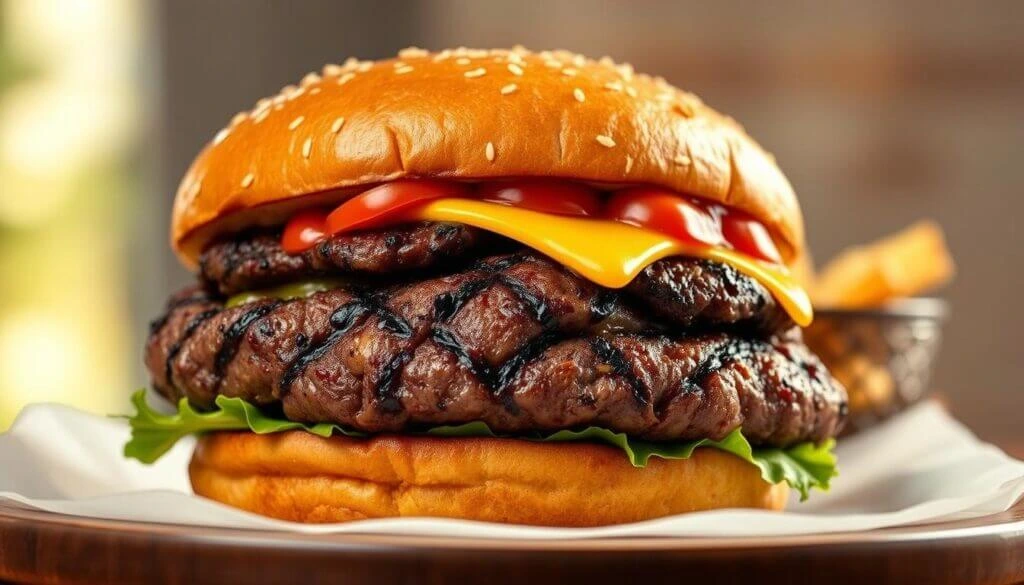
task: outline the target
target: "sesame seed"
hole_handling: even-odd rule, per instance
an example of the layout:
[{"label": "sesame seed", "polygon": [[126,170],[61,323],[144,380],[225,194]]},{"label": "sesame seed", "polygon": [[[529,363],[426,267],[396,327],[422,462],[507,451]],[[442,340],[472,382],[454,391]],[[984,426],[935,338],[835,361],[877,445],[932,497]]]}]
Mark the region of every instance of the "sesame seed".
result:
[{"label": "sesame seed", "polygon": [[249,188],[253,183],[256,177],[251,173],[246,174],[241,181],[241,186],[244,188]]},{"label": "sesame seed", "polygon": [[585,102],[585,95],[583,91],[579,88],[574,88],[573,95],[576,100],[581,103]]},{"label": "sesame seed", "polygon": [[300,86],[305,87],[321,81],[321,76],[314,72],[311,72],[304,76],[300,82]]},{"label": "sesame seed", "polygon": [[298,90],[298,88],[294,85],[287,85],[283,87],[280,93],[287,99],[291,99]]},{"label": "sesame seed", "polygon": [[517,90],[517,85],[513,83],[514,84],[508,84],[501,88],[500,93],[503,95],[509,95]]},{"label": "sesame seed", "polygon": [[465,72],[464,76],[468,78],[477,78],[485,75],[487,70],[481,67],[476,69]]},{"label": "sesame seed", "polygon": [[349,72],[339,77],[337,81],[338,85],[342,85],[348,82],[355,77],[354,73]]},{"label": "sesame seed", "polygon": [[213,139],[213,144],[215,145],[220,143],[224,141],[229,133],[229,129],[225,128],[217,132]]},{"label": "sesame seed", "polygon": [[449,59],[451,57],[452,53],[450,49],[445,49],[435,55],[432,60],[435,62],[438,62]]},{"label": "sesame seed", "polygon": [[348,69],[354,69],[359,66],[359,60],[354,57],[348,57],[343,64],[343,68]]},{"label": "sesame seed", "polygon": [[230,126],[236,126],[247,118],[250,115],[246,112],[240,112],[233,116],[230,122]]},{"label": "sesame seed", "polygon": [[323,67],[322,72],[324,76],[335,76],[340,75],[343,71],[343,67],[337,64],[328,64]]},{"label": "sesame seed", "polygon": [[621,82],[615,81],[613,82],[609,82],[603,85],[604,88],[612,91],[621,92],[623,91],[623,86]]},{"label": "sesame seed", "polygon": [[303,157],[307,159],[310,157],[312,146],[312,137],[308,137],[304,142],[302,148],[302,153]]},{"label": "sesame seed", "polygon": [[519,52],[511,52],[508,56],[508,60],[513,63],[521,65],[525,65],[525,62]]},{"label": "sesame seed", "polygon": [[304,120],[304,116],[299,116],[292,121],[288,126],[289,130],[294,130],[302,124]]},{"label": "sesame seed", "polygon": [[492,142],[487,142],[485,149],[485,153],[487,160],[493,162],[495,159],[496,154],[495,152],[495,148]]},{"label": "sesame seed", "polygon": [[398,74],[405,74],[413,71],[415,69],[411,66],[406,65],[402,67],[400,67],[395,69],[395,73]]},{"label": "sesame seed", "polygon": [[631,97],[637,97],[638,93],[636,89],[632,86],[628,86],[625,88],[625,92]]},{"label": "sesame seed", "polygon": [[343,126],[345,122],[345,117],[339,117],[332,122],[331,131],[334,135],[335,134],[339,133]]},{"label": "sesame seed", "polygon": [[284,104],[279,102],[274,104],[273,109],[276,111],[280,110],[284,108]]},{"label": "sesame seed", "polygon": [[253,120],[254,124],[258,124],[265,120],[269,116],[270,112],[270,107],[261,111],[255,115]]},{"label": "sesame seed", "polygon": [[573,64],[578,67],[582,67],[586,64],[585,56],[578,54],[573,57]]},{"label": "sesame seed", "polygon": [[563,67],[563,63],[557,60],[553,59],[548,59],[544,62],[547,67],[552,68],[560,69]]},{"label": "sesame seed", "polygon": [[610,148],[617,146],[615,142],[610,136],[604,135],[597,135],[595,139],[600,144],[605,147]]},{"label": "sesame seed", "polygon": [[687,166],[691,164],[691,158],[685,155],[682,154],[675,156],[674,160],[675,164],[682,166]]},{"label": "sesame seed", "polygon": [[483,49],[471,49],[467,51],[467,55],[472,58],[484,58],[488,56],[488,51]]},{"label": "sesame seed", "polygon": [[399,51],[398,56],[402,58],[409,58],[424,57],[428,55],[428,51],[418,47],[410,46]]},{"label": "sesame seed", "polygon": [[507,66],[508,70],[513,74],[517,76],[522,76],[524,72],[522,68],[517,64],[513,63],[509,63]]},{"label": "sesame seed", "polygon": [[632,157],[627,155],[626,160],[626,164],[624,173],[627,174],[631,171],[634,161]]},{"label": "sesame seed", "polygon": [[304,93],[305,93],[306,89],[305,87],[300,87],[291,94],[288,99],[292,100],[300,96]]},{"label": "sesame seed", "polygon": [[362,61],[357,66],[356,70],[360,72],[365,72],[370,70],[374,65],[373,61]]},{"label": "sesame seed", "polygon": [[462,57],[456,60],[456,64],[461,65],[469,65],[471,62],[470,58]]},{"label": "sesame seed", "polygon": [[565,68],[561,70],[561,74],[568,76],[574,76],[577,74],[577,70],[573,68]]},{"label": "sesame seed", "polygon": [[311,95],[315,95],[321,92],[322,88],[318,87],[317,87],[310,89],[309,94]]}]

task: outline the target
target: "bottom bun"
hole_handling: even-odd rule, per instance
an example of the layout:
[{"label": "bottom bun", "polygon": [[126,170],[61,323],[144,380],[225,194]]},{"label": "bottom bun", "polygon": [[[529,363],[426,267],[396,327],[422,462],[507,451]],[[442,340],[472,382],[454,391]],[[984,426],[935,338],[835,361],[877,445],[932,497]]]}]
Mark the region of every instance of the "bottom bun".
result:
[{"label": "bottom bun", "polygon": [[772,485],[762,480],[758,468],[728,453],[709,448],[699,449],[687,460],[651,459],[645,468],[634,468],[618,448],[588,443],[543,443],[497,438],[446,438],[391,435],[362,440],[337,436],[327,439],[301,431],[267,435],[242,432],[211,433],[201,438],[190,465],[191,482],[196,493],[231,506],[285,520],[320,523],[391,517],[427,516],[546,526],[593,526],[633,522],[686,512],[736,507],[782,510],[789,491],[785,484]]}]

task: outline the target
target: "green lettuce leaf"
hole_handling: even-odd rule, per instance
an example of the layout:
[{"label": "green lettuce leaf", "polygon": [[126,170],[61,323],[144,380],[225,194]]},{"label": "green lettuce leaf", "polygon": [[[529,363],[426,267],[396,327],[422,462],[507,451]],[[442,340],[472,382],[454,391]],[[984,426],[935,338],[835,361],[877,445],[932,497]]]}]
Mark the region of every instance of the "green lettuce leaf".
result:
[{"label": "green lettuce leaf", "polygon": [[[738,428],[719,441],[707,440],[667,443],[637,440],[621,433],[598,427],[588,427],[580,430],[563,430],[548,434],[516,435],[520,439],[544,442],[574,442],[579,441],[604,443],[621,449],[632,465],[643,468],[653,456],[665,459],[687,459],[698,448],[715,448],[732,454],[758,467],[764,480],[773,484],[784,481],[801,494],[801,500],[806,499],[812,488],[828,491],[830,481],[836,474],[836,458],[833,452],[834,441],[830,440],[817,445],[809,442],[786,448],[753,448]],[[292,430],[303,430],[322,437],[329,437],[336,433],[351,437],[368,436],[328,423],[310,425],[272,417],[241,398],[216,397],[217,409],[210,412],[196,412],[184,398],[175,414],[164,414],[155,410],[147,403],[145,390],[140,390],[131,397],[136,413],[127,417],[131,430],[131,437],[124,447],[124,456],[152,464],[184,436],[214,431],[247,430],[261,435]],[[495,433],[482,421],[452,426],[440,426],[426,430],[424,434],[447,437],[503,437]]]}]

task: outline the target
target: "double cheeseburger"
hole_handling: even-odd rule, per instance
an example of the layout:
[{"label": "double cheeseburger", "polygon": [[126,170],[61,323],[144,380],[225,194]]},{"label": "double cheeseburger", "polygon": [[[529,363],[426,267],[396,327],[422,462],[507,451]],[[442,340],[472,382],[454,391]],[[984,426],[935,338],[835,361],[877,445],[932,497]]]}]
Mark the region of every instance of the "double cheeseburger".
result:
[{"label": "double cheeseburger", "polygon": [[402,51],[395,60],[330,65],[237,116],[201,152],[183,179],[174,204],[170,239],[180,260],[198,273],[196,284],[174,295],[151,330],[144,356],[155,391],[178,405],[179,413],[159,414],[140,398],[127,454],[150,461],[187,433],[200,435],[189,470],[195,493],[252,512],[307,523],[383,517],[435,516],[542,525],[585,526],[627,522],[698,510],[734,507],[782,509],[789,488],[826,487],[833,472],[830,442],[844,424],[846,393],[802,342],[800,328],[812,320],[810,302],[788,268],[804,254],[803,218],[792,189],[774,162],[736,123],[661,79],[634,73],[631,67],[561,52],[515,50]]}]

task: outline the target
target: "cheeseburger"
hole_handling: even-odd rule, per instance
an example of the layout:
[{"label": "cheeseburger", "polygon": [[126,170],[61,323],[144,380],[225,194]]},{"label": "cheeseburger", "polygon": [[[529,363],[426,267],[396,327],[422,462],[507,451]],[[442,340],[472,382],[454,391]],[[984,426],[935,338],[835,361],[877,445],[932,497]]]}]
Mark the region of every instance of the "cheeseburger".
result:
[{"label": "cheeseburger", "polygon": [[598,61],[562,52],[515,50],[404,50],[393,60],[330,65],[234,117],[200,153],[182,180],[173,208],[170,243],[183,263],[196,271],[196,284],[171,296],[163,316],[153,323],[144,355],[154,389],[179,409],[158,411],[138,392],[127,455],[151,463],[183,436],[199,435],[189,472],[196,494],[260,514],[307,523],[390,517],[432,516],[539,525],[588,526],[636,521],[691,511],[736,507],[782,509],[790,489],[826,488],[835,471],[830,449],[846,415],[846,393],[801,340],[800,327],[812,321],[811,303],[789,268],[805,254],[799,202],[774,160],[735,123],[690,94],[605,58]]}]

